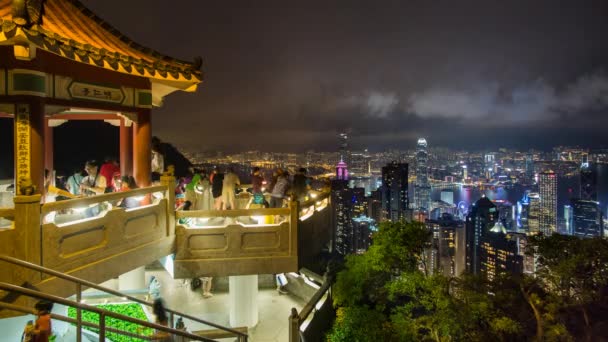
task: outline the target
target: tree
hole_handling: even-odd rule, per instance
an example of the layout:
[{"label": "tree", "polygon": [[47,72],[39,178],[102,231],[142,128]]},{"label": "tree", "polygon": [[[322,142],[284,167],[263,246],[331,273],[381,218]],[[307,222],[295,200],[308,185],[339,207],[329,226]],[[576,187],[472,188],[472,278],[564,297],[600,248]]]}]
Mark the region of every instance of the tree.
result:
[{"label": "tree", "polygon": [[564,310],[575,308],[579,310],[583,318],[588,341],[591,337],[590,332],[591,323],[587,308],[592,303],[600,300],[608,283],[608,241],[602,238],[581,239],[571,236],[554,234],[550,236],[539,236],[532,239],[531,245],[538,255],[538,261],[537,276],[551,296],[553,301]]}]

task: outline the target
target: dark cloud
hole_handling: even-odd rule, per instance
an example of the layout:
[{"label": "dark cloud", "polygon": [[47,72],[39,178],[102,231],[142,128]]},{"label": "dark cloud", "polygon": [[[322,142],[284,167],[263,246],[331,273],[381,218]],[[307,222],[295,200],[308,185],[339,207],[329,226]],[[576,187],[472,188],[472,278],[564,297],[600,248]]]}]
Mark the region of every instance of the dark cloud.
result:
[{"label": "dark cloud", "polygon": [[560,144],[602,145],[608,142],[603,132],[608,104],[607,49],[604,36],[608,29],[608,4],[604,1],[516,1],[462,1],[457,4],[446,1],[329,1],[286,2],[277,0],[216,2],[195,0],[168,2],[157,0],[104,1],[82,0],[86,5],[124,33],[141,43],[176,57],[189,59],[198,54],[205,59],[206,81],[196,94],[174,94],[166,98],[164,107],[154,111],[154,133],[177,145],[204,150],[220,149],[230,151],[254,148],[277,151],[314,149],[335,150],[337,131],[350,130],[354,146],[374,149],[411,147],[418,136],[425,135],[432,145],[478,148],[501,146],[534,147],[544,148]]}]

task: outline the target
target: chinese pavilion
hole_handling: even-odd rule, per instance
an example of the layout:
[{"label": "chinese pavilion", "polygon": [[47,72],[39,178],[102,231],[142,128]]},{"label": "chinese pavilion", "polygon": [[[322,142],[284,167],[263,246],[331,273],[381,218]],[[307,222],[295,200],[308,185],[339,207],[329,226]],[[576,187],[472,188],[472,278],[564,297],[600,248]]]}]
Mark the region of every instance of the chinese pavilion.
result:
[{"label": "chinese pavilion", "polygon": [[120,127],[120,164],[122,174],[133,174],[139,186],[147,186],[150,182],[151,146],[151,107],[162,105],[163,97],[177,90],[194,92],[202,80],[201,59],[187,62],[172,58],[138,44],[125,36],[86,8],[78,0],[0,0],[0,116],[14,118],[15,164],[16,194],[24,194],[26,185],[31,182],[38,189],[43,189],[45,169],[53,170],[53,128],[68,120],[103,120]]}]

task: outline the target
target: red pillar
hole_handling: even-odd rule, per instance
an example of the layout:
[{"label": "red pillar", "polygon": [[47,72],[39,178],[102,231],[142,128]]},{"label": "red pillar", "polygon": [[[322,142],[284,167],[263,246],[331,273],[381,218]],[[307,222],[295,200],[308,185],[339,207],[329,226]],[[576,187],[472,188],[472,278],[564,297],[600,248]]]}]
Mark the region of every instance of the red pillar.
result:
[{"label": "red pillar", "polygon": [[51,172],[54,170],[54,157],[53,153],[54,147],[54,138],[53,133],[54,129],[49,124],[49,120],[48,116],[45,120],[45,137],[44,135],[45,140],[44,145],[45,153],[44,157],[45,163],[45,168]]},{"label": "red pillar", "polygon": [[151,185],[151,130],[150,109],[140,109],[137,114],[137,122],[132,125],[134,125],[133,142],[133,156],[134,176],[138,186],[143,187]]},{"label": "red pillar", "polygon": [[120,132],[120,159],[121,175],[133,175],[133,141],[132,126],[125,126],[125,119],[121,119]]}]

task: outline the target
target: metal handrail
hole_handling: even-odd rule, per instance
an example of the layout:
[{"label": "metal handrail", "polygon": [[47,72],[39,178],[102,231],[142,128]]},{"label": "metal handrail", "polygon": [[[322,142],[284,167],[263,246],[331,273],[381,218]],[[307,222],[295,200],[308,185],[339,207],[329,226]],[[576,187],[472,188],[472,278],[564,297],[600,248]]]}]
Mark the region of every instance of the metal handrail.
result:
[{"label": "metal handrail", "polygon": [[[0,255],[0,260],[34,270],[55,276],[59,278],[67,280],[77,284],[79,288],[84,285],[84,286],[92,288],[142,304],[147,306],[152,307],[153,303],[148,302],[122,293],[108,288],[103,287],[94,283],[78,278],[38,265],[4,255]],[[172,315],[180,316],[197,322],[203,324],[226,331],[230,332],[234,334],[244,341],[247,341],[247,335],[239,331],[210,322],[176,311],[169,309],[164,309]]]},{"label": "metal handrail", "polygon": [[200,341],[214,341],[204,337],[196,335],[180,330],[178,330],[161,325],[137,319],[124,315],[119,314],[93,306],[69,300],[56,296],[47,294],[37,291],[24,288],[11,284],[0,282],[0,289],[7,291],[15,292],[26,296],[50,301],[83,310],[94,312],[100,315],[99,334],[100,341],[105,341],[105,333],[106,329],[105,324],[105,317],[110,317],[121,320],[173,334]]},{"label": "metal handrail", "polygon": [[[19,312],[36,315],[36,310],[26,307],[0,302],[0,308],[7,309],[13,311]],[[114,333],[122,335],[146,340],[151,338],[148,336],[140,335],[133,333],[110,327],[106,327],[105,330]],[[51,313],[51,318],[73,324],[77,325],[79,320],[72,318],[57,314]],[[99,325],[94,323],[85,321],[81,321],[80,324],[94,329],[99,329]]]},{"label": "metal handrail", "polygon": [[308,302],[302,309],[298,315],[301,322],[307,319],[312,312],[316,305],[330,288],[332,284],[332,279],[327,279],[323,284],[320,289],[316,292]]}]

